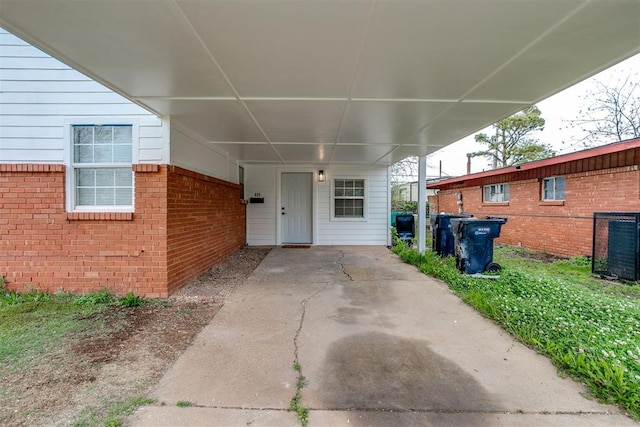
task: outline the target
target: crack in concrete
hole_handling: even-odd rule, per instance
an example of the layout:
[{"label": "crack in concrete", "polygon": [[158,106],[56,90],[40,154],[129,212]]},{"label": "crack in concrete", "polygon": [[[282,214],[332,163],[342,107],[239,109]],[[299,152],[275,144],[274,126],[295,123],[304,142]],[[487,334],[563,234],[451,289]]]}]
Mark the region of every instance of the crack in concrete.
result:
[{"label": "crack in concrete", "polygon": [[[502,415],[587,415],[618,416],[623,414],[605,411],[547,411],[543,410],[537,411],[531,411],[515,410],[511,411],[505,410],[465,410],[443,409],[396,408],[335,408],[309,407],[309,411],[344,412],[363,412],[370,413],[374,412],[387,413],[425,413],[448,414],[476,414],[489,415],[493,414]],[[225,406],[193,404],[182,409],[196,408],[215,409],[241,410],[254,411],[267,411],[290,412],[288,408],[266,407]],[[156,406],[160,407],[166,405],[160,405],[156,404],[148,406]]]},{"label": "crack in concrete", "polygon": [[309,407],[309,411],[342,412],[384,413],[405,413],[428,414],[467,414],[490,415],[562,415],[579,416],[583,415],[587,416],[591,415],[610,416],[619,416],[623,414],[605,411],[531,411],[515,410],[511,411],[505,410],[466,410],[444,409],[428,409],[406,408],[323,408]]},{"label": "crack in concrete", "polygon": [[[298,340],[300,333],[302,329],[306,313],[306,304],[312,299],[324,291],[329,285],[328,281],[322,288],[306,298],[301,301],[302,313],[300,319],[298,328],[295,333],[293,342],[294,344],[294,363],[299,366],[299,362],[298,351],[299,351]],[[300,368],[299,373],[302,376],[302,372]]]},{"label": "crack in concrete", "polygon": [[344,259],[345,255],[344,251],[340,251],[341,256],[340,257],[335,263],[339,265],[341,267],[343,275],[344,275],[348,277],[350,281],[354,281],[353,277],[348,273],[347,273],[346,269],[344,265],[341,261]]}]

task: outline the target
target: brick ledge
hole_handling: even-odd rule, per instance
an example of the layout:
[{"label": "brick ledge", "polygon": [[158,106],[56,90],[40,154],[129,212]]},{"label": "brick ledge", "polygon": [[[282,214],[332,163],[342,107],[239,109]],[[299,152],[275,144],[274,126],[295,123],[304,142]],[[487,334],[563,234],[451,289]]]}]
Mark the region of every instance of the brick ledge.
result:
[{"label": "brick ledge", "polygon": [[132,212],[69,212],[65,214],[68,221],[93,221],[97,220],[106,221],[131,221],[135,218]]},{"label": "brick ledge", "polygon": [[62,164],[0,164],[0,173],[21,173],[25,173],[41,172],[45,173],[54,172],[60,173],[65,171],[65,166]]}]

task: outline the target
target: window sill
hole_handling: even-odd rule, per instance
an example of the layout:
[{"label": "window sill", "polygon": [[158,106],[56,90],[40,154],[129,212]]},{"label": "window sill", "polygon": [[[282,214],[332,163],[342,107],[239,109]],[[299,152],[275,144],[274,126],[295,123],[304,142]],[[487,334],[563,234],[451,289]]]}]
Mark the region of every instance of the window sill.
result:
[{"label": "window sill", "polygon": [[366,222],[367,220],[367,218],[348,218],[332,217],[330,220],[330,221],[335,222]]},{"label": "window sill", "polygon": [[488,207],[505,206],[509,206],[510,203],[508,202],[483,202],[482,205],[484,207]]},{"label": "window sill", "polygon": [[66,219],[69,221],[133,221],[133,212],[66,212]]},{"label": "window sill", "polygon": [[563,200],[551,200],[547,201],[541,201],[537,204],[540,206],[563,206],[565,205],[565,201]]}]

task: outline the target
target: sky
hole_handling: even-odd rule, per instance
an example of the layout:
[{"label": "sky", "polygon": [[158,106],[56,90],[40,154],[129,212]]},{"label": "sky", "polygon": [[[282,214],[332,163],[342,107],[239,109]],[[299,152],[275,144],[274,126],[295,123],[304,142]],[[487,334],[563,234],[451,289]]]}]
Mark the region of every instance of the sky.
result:
[{"label": "sky", "polygon": [[[585,149],[579,142],[585,134],[570,126],[571,121],[580,118],[580,110],[585,108],[590,104],[584,99],[589,92],[594,90],[594,81],[598,80],[605,83],[622,73],[623,75],[637,73],[640,68],[640,53],[602,72],[536,104],[539,108],[546,122],[544,130],[533,135],[539,142],[551,145],[558,155]],[[427,156],[427,175],[431,177],[439,175],[439,165],[442,160],[442,175],[457,176],[466,174],[467,158],[466,153],[482,150],[482,146],[475,142],[473,134]],[[488,160],[482,157],[474,157],[472,161],[471,173],[480,172],[488,169]],[[479,132],[491,134],[493,130],[489,127]]]}]

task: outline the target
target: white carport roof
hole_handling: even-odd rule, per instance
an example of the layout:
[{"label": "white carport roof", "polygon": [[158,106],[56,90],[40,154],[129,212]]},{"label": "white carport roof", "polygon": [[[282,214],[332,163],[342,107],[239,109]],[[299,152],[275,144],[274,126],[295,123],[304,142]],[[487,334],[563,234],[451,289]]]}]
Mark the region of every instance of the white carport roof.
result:
[{"label": "white carport roof", "polygon": [[173,123],[189,130],[246,163],[313,164],[324,165],[336,163],[390,164],[409,155],[426,155],[531,104],[537,102],[640,51],[640,0],[347,0],[225,1],[203,0],[0,0],[0,25],[140,105],[160,115],[171,115]]}]

